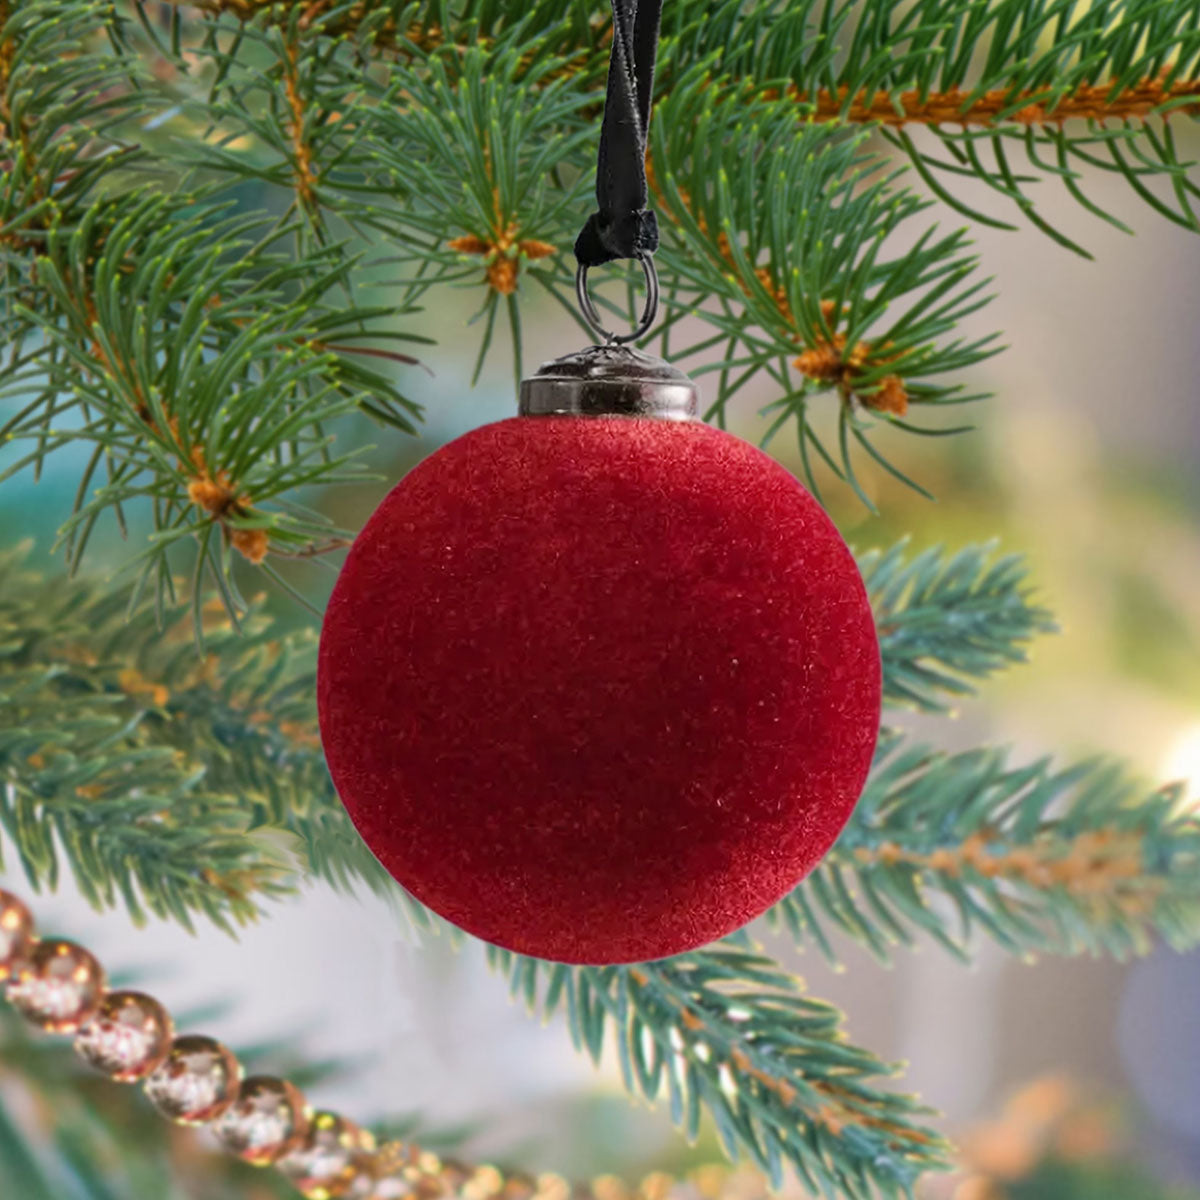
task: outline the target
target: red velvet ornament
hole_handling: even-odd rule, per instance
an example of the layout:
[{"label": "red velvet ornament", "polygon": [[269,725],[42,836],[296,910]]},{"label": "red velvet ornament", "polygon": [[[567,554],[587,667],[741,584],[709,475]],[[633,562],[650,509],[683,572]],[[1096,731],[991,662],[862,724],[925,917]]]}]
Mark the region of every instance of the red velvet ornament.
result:
[{"label": "red velvet ornament", "polygon": [[392,490],[354,543],[327,609],[320,650],[319,699],[322,738],[336,787],[355,825],[384,866],[423,903],[483,940],[531,955],[572,963],[630,962],[672,955],[723,936],[758,915],[794,887],[828,850],[852,811],[868,771],[879,725],[880,665],[874,621],[855,562],[830,519],[793,476],[754,446],[699,422],[624,416],[523,416],[476,429],[429,456]]}]

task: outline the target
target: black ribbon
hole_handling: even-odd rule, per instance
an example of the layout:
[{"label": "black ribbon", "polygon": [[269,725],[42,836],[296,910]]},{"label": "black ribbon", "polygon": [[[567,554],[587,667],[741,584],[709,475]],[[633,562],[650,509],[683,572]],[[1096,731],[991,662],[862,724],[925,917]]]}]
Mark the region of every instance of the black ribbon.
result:
[{"label": "black ribbon", "polygon": [[612,0],[613,33],[606,99],[597,165],[596,195],[598,210],[589,217],[574,244],[575,257],[581,266],[591,267],[622,258],[638,258],[653,254],[659,244],[655,213],[647,208],[648,192],[645,170],[645,155],[662,0]]}]

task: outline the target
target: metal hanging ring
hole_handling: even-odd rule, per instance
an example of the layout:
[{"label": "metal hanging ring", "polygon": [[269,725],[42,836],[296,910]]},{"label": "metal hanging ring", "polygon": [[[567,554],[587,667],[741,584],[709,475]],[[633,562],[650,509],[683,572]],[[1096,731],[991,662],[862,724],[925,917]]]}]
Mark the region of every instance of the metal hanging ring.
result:
[{"label": "metal hanging ring", "polygon": [[643,253],[636,256],[643,270],[647,294],[642,314],[638,324],[630,334],[618,335],[606,329],[592,301],[587,289],[588,266],[580,262],[576,275],[576,294],[579,307],[592,330],[602,337],[606,344],[624,344],[637,341],[647,333],[656,318],[659,299],[659,282],[652,255]]}]

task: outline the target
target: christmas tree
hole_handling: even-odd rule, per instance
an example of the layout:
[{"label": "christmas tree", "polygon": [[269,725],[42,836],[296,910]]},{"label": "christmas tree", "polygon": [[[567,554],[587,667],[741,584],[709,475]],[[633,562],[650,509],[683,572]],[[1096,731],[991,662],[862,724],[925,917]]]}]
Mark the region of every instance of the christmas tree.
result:
[{"label": "christmas tree", "polygon": [[[337,517],[342,495],[382,494],[377,445],[414,463],[426,412],[411,396],[432,349],[423,312],[450,294],[470,297],[472,380],[525,371],[523,326],[564,311],[575,319],[571,247],[590,202],[612,22],[595,4],[209,1],[0,0],[0,254],[4,269],[1,478],[65,496],[52,558],[9,537],[0,564],[1,971],[12,1006],[51,1034],[30,1034],[5,1010],[4,1061],[61,1116],[53,1158],[34,1151],[0,1098],[0,1193],[19,1197],[209,1195],[568,1197],[565,1179],[443,1159],[403,1128],[364,1132],[374,1114],[320,1111],[321,1071],[298,1064],[289,1081],[236,1067],[218,1042],[172,1048],[167,1017],[74,944],[36,936],[37,898],[68,875],[96,909],[228,930],[269,915],[305,882],[386,895],[418,930],[459,936],[390,877],[356,833],[329,779],[316,724],[315,639],[331,573],[354,535]],[[818,499],[872,505],[868,478],[883,473],[922,493],[909,435],[956,435],[963,406],[984,402],[977,368],[1001,343],[961,332],[990,299],[969,231],[1031,222],[1064,253],[1087,254],[1083,222],[1054,223],[1038,208],[1036,187],[1066,190],[1090,218],[1117,221],[1087,189],[1100,172],[1116,173],[1150,211],[1196,231],[1199,187],[1176,141],[1200,109],[1200,42],[1192,3],[1029,0],[670,2],[664,9],[647,164],[664,313],[646,344],[702,382],[706,420],[725,428],[749,399],[763,402],[754,435],[792,461]],[[765,917],[769,926],[835,961],[855,941],[885,962],[926,937],[963,960],[983,938],[1012,953],[1138,955],[1158,942],[1185,949],[1200,933],[1200,827],[1174,786],[1153,789],[1110,762],[1028,761],[996,747],[942,754],[902,731],[902,710],[942,716],[1054,627],[1019,559],[992,551],[983,528],[974,548],[914,552],[904,542],[857,556],[880,636],[885,717],[866,790],[831,853]],[[688,1137],[711,1122],[727,1155],[753,1164],[769,1188],[792,1176],[816,1196],[906,1196],[951,1159],[934,1114],[905,1092],[895,1067],[847,1039],[840,1014],[764,951],[752,930],[669,959],[606,967],[561,965],[491,948],[493,968],[531,1014],[550,1016],[593,1059],[614,1047],[630,1094],[663,1103]],[[235,1157],[280,1169],[254,1174],[240,1163],[183,1193],[146,1091],[162,1113],[212,1126]],[[613,323],[637,321],[639,271],[600,303]],[[122,1090],[66,1060],[58,1031],[106,1074],[147,1084]],[[116,1046],[95,1034],[102,1001],[131,1038]],[[964,217],[948,232],[928,211],[935,198]],[[647,1199],[686,1185],[655,1177],[641,1186]]]}]

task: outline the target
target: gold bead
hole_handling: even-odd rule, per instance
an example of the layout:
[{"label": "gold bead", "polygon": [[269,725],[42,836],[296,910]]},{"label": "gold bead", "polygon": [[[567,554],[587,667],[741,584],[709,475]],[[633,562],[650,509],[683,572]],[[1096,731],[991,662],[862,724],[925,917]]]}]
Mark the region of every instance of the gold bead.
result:
[{"label": "gold bead", "polygon": [[105,974],[99,963],[88,951],[72,942],[55,939],[48,939],[33,943],[17,966],[8,986],[7,998],[22,1015],[45,1031],[57,1033],[73,1033],[92,1017],[97,1010],[104,992]]},{"label": "gold bead", "polygon": [[[426,1194],[422,1189],[421,1181],[410,1178],[407,1174],[377,1176],[372,1180],[370,1189],[362,1193],[358,1200],[423,1200]],[[344,1200],[356,1200],[348,1195]]]},{"label": "gold bead", "polygon": [[497,1200],[503,1193],[505,1182],[503,1175],[494,1165],[485,1164],[476,1168],[459,1190],[463,1200]]},{"label": "gold bead", "polygon": [[438,1177],[442,1169],[442,1161],[433,1151],[417,1149],[412,1163],[422,1175],[432,1180]]},{"label": "gold bead", "polygon": [[404,1155],[391,1152],[394,1143],[383,1147],[377,1152],[356,1154],[353,1159],[353,1176],[345,1191],[339,1194],[339,1200],[421,1200],[420,1177],[407,1162]]},{"label": "gold bead", "polygon": [[33,920],[28,908],[15,896],[0,889],[0,984],[12,977],[16,969],[31,947],[34,939]]},{"label": "gold bead", "polygon": [[519,1172],[512,1172],[505,1176],[500,1200],[532,1200],[538,1193],[538,1182],[532,1177]]},{"label": "gold bead", "polygon": [[535,1194],[536,1200],[570,1200],[571,1192],[571,1186],[565,1178],[553,1173],[545,1173],[537,1177],[537,1185]]},{"label": "gold bead", "polygon": [[161,1004],[150,996],[134,991],[117,991],[106,994],[96,1013],[79,1031],[74,1042],[75,1049],[88,1064],[117,1082],[134,1082],[146,1077],[162,1063],[170,1048],[173,1032],[171,1018]]},{"label": "gold bead", "polygon": [[393,1140],[385,1143],[373,1152],[357,1154],[354,1159],[355,1174],[351,1183],[338,1200],[437,1200],[442,1194],[443,1184],[423,1168],[432,1164],[440,1171],[440,1160],[410,1144]]},{"label": "gold bead", "polygon": [[144,1087],[147,1096],[163,1115],[180,1124],[200,1124],[214,1121],[228,1109],[237,1096],[241,1070],[236,1058],[225,1046],[209,1037],[194,1034],[175,1038],[166,1058],[146,1079]]},{"label": "gold bead", "polygon": [[215,1127],[215,1134],[225,1149],[251,1164],[262,1166],[269,1165],[298,1146],[302,1142],[307,1131],[307,1119],[303,1095],[291,1083],[274,1077],[252,1076],[242,1082],[236,1101],[220,1118]]},{"label": "gold bead", "polygon": [[632,1200],[629,1189],[623,1180],[614,1175],[608,1174],[595,1177],[592,1181],[591,1190],[594,1200]]},{"label": "gold bead", "polygon": [[378,1174],[392,1173],[401,1174],[415,1178],[421,1174],[421,1164],[423,1152],[415,1145],[398,1140],[390,1140],[380,1145],[375,1153],[371,1156]]},{"label": "gold bead", "polygon": [[647,1175],[643,1180],[639,1188],[639,1193],[642,1200],[667,1200],[676,1181],[666,1172],[657,1171]]},{"label": "gold bead", "polygon": [[375,1145],[372,1135],[351,1122],[331,1112],[321,1111],[312,1115],[306,1135],[300,1145],[279,1159],[274,1165],[310,1200],[342,1200],[359,1174],[360,1155],[374,1151]]},{"label": "gold bead", "polygon": [[472,1170],[464,1164],[455,1159],[443,1159],[439,1170],[436,1176],[442,1187],[443,1196],[454,1198],[464,1198],[464,1189],[471,1179],[473,1174]]}]

